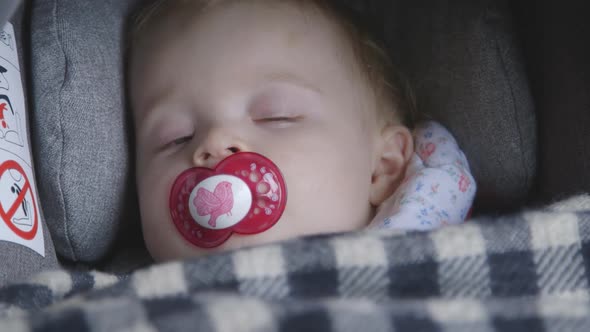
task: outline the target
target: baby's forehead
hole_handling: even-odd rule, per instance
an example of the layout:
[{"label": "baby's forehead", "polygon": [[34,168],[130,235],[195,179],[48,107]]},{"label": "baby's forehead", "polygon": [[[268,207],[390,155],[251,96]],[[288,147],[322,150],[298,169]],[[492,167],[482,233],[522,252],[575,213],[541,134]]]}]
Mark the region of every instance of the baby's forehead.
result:
[{"label": "baby's forehead", "polygon": [[[274,53],[287,52],[284,57],[290,62],[298,56],[296,47],[306,47],[309,62],[329,53],[330,61],[344,63],[347,68],[354,70],[360,63],[355,55],[353,44],[337,21],[331,17],[327,9],[314,5],[314,1],[279,0],[267,1],[213,1],[214,5],[204,8],[189,6],[184,1],[170,1],[179,5],[162,10],[162,16],[154,12],[144,19],[132,49],[132,62],[143,61],[155,57],[173,41],[182,38],[187,47],[191,44],[198,44],[200,48],[194,54],[199,57],[206,57],[208,50],[219,50],[218,58],[228,57],[248,46],[247,42]],[[240,62],[247,62],[246,53],[243,60],[236,56]]]},{"label": "baby's forehead", "polygon": [[[219,21],[219,17],[234,17],[229,22],[241,21],[250,24],[265,24],[275,30],[283,30],[292,29],[296,21],[300,27],[306,27],[308,32],[332,31],[332,39],[336,39],[342,42],[343,46],[351,46],[351,40],[345,31],[342,20],[338,19],[332,7],[322,5],[323,1],[303,0],[230,0],[188,1],[172,0],[174,1],[159,1],[160,5],[153,8],[147,8],[137,16],[132,35],[132,40],[148,39],[155,34],[164,37],[172,37],[180,32],[197,25],[201,31],[211,29],[211,21]],[[243,18],[255,18],[254,23]]]},{"label": "baby's forehead", "polygon": [[[155,20],[146,27],[153,32],[148,36],[164,40],[156,49],[149,52],[135,52],[139,61],[145,63],[140,70],[145,72],[147,63],[156,69],[151,75],[157,76],[160,65],[170,66],[170,57],[157,59],[157,53],[166,54],[167,41],[174,39],[178,35],[185,35],[184,44],[198,44],[189,63],[184,66],[205,67],[207,74],[200,77],[207,77],[212,73],[219,75],[226,71],[232,71],[237,74],[235,80],[252,73],[256,67],[256,75],[275,76],[279,78],[301,82],[316,87],[328,84],[339,85],[346,81],[354,81],[346,87],[356,89],[352,93],[371,90],[372,86],[363,72],[362,65],[355,52],[354,45],[344,26],[324,7],[316,6],[314,1],[281,0],[265,1],[216,1],[214,6],[203,8],[184,8],[180,6],[166,10],[160,20]],[[131,81],[145,85],[142,79]],[[176,77],[170,77],[168,82],[175,81]],[[150,58],[160,61],[155,63]]]}]

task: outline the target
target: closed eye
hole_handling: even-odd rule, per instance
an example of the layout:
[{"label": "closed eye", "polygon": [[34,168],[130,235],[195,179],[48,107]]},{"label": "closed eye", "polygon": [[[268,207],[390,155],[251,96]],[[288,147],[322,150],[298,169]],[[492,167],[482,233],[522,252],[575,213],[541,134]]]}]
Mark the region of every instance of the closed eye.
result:
[{"label": "closed eye", "polygon": [[188,136],[185,136],[175,139],[174,140],[169,142],[162,147],[162,150],[165,150],[179,147],[189,142],[193,137],[192,135]]},{"label": "closed eye", "polygon": [[302,119],[302,116],[281,116],[277,117],[270,117],[258,119],[254,120],[257,122],[265,123],[280,122],[296,122]]},{"label": "closed eye", "polygon": [[193,136],[192,135],[190,136],[185,136],[177,139],[172,142],[173,145],[181,145],[185,143],[186,143],[191,140]]}]

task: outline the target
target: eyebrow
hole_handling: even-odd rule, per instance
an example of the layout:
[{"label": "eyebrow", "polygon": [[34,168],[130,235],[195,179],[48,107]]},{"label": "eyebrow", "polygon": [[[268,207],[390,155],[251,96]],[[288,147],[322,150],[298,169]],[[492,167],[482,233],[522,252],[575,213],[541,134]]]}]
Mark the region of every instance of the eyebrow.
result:
[{"label": "eyebrow", "polygon": [[272,82],[284,82],[299,86],[304,88],[315,92],[319,94],[323,94],[323,91],[316,85],[290,72],[282,71],[276,71],[274,72],[270,72],[264,75],[264,80]]},{"label": "eyebrow", "polygon": [[155,109],[159,109],[166,99],[173,93],[173,89],[169,86],[160,89],[146,97],[146,100],[142,103],[141,108],[131,106],[134,116],[134,122],[145,122],[153,114]]},{"label": "eyebrow", "polygon": [[132,108],[133,114],[133,122],[136,127],[135,132],[136,135],[145,139],[157,126],[159,122],[155,120],[161,115],[164,101],[172,93],[171,89],[166,88],[147,97],[147,102],[145,102],[143,109],[139,110],[135,108]]}]

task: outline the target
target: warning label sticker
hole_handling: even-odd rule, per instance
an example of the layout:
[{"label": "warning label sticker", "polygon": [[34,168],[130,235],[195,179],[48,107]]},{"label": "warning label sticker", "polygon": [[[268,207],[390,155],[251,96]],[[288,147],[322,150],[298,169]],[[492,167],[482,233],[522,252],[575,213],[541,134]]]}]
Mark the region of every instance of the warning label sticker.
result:
[{"label": "warning label sticker", "polygon": [[24,93],[13,26],[9,22],[0,31],[0,220],[0,241],[6,241],[28,247],[43,256],[45,255],[44,240],[36,189],[34,178],[27,131]]}]

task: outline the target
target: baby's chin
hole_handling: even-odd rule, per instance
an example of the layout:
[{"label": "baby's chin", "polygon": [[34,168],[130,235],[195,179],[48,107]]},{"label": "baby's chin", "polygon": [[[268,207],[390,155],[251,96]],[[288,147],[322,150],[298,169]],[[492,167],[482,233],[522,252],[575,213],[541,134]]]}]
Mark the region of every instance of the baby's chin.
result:
[{"label": "baby's chin", "polygon": [[151,244],[147,237],[146,239],[148,250],[156,262],[160,262],[201,257],[239,249],[265,245],[304,236],[324,234],[329,234],[353,231],[363,228],[366,224],[367,220],[357,223],[349,223],[345,224],[336,222],[329,223],[315,222],[309,218],[305,219],[307,223],[296,222],[298,218],[293,218],[286,213],[275,226],[262,233],[249,235],[232,234],[228,240],[218,247],[206,249],[200,248],[192,244],[182,237],[180,233],[175,230],[169,233],[167,241],[173,241],[162,245],[161,240],[162,236],[151,237],[151,240],[156,240]]},{"label": "baby's chin", "polygon": [[301,236],[308,235],[302,232],[287,231],[278,225],[262,233],[251,235],[232,234],[228,240],[221,245],[217,247],[206,249],[197,247],[186,240],[178,233],[175,234],[174,239],[170,239],[175,243],[170,243],[165,247],[158,243],[151,244],[147,242],[147,248],[155,262],[163,262],[191,258],[196,258],[216,254],[233,250],[252,247],[274,243],[280,241],[286,240]]}]

